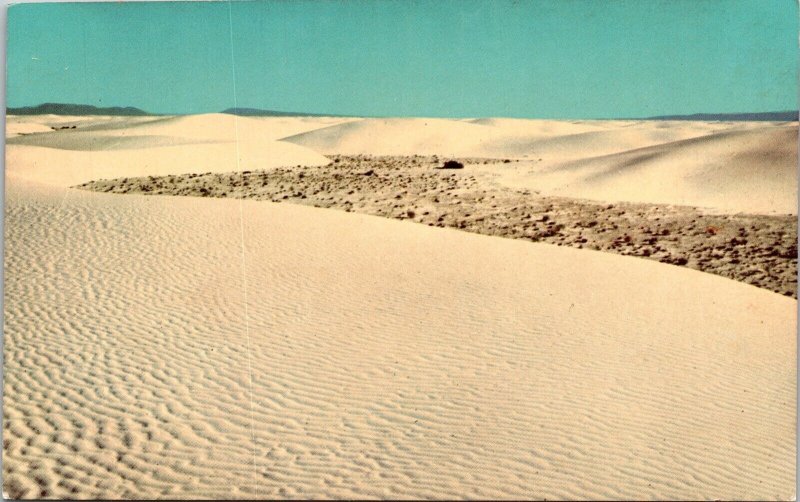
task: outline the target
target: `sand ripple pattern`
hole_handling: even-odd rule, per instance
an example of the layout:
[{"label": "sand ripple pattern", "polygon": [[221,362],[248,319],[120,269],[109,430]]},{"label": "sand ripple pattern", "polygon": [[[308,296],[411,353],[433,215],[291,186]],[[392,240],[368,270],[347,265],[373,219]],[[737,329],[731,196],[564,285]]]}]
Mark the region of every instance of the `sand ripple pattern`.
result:
[{"label": "sand ripple pattern", "polygon": [[251,423],[242,289],[239,204],[237,200],[113,195],[10,185],[6,209],[4,419],[4,491],[12,497],[125,498],[483,498],[734,499],[791,498],[795,480],[795,300],[715,276],[621,256],[508,240],[323,209],[243,201],[253,393]]}]

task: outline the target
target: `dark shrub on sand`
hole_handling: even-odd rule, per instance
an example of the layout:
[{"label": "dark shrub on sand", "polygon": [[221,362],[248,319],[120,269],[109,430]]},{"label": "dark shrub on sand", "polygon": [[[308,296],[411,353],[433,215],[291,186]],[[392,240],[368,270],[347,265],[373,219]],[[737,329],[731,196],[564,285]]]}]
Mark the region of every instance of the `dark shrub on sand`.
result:
[{"label": "dark shrub on sand", "polygon": [[463,169],[464,165],[460,162],[453,160],[447,160],[442,167],[442,169]]}]

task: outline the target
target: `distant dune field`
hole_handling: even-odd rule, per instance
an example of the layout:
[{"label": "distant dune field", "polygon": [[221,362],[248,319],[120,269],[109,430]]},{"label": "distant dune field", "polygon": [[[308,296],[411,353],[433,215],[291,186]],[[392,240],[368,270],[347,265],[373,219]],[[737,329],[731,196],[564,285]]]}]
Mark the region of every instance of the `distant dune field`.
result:
[{"label": "distant dune field", "polygon": [[682,204],[717,208],[727,212],[776,213],[797,214],[796,174],[798,129],[796,123],[729,122],[587,121],[560,122],[539,120],[489,119],[454,121],[439,119],[366,119],[361,121],[338,124],[288,137],[283,140],[327,154],[416,155],[435,154],[452,157],[479,157],[520,159],[525,162],[497,174],[517,186],[541,190],[561,195],[606,200]]},{"label": "distant dune field", "polygon": [[14,498],[403,498],[564,499],[791,499],[795,494],[796,299],[697,270],[617,254],[502,238],[337,210],[230,198],[102,193],[69,187],[100,180],[288,168],[311,173],[324,171],[334,155],[387,155],[492,158],[498,162],[470,162],[462,172],[494,187],[616,203],[685,204],[707,214],[797,215],[797,123],[471,120],[248,117],[215,114],[183,117],[8,117],[6,158],[3,479],[5,495]]}]

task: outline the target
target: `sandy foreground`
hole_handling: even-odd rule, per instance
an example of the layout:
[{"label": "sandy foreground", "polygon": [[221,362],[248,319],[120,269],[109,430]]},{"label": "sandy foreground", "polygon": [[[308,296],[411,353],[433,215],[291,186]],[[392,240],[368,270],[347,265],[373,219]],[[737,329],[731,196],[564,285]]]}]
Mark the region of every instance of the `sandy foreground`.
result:
[{"label": "sandy foreground", "polygon": [[10,117],[6,158],[3,486],[7,496],[30,498],[422,498],[791,499],[795,490],[796,300],[740,281],[641,258],[484,235],[331,209],[226,198],[100,193],[69,188],[92,180],[328,165],[328,155],[440,155],[514,160],[490,166],[496,183],[549,195],[703,207],[709,214],[777,216],[796,213],[796,124],[477,120],[292,118],[258,119],[211,115],[171,118]]}]

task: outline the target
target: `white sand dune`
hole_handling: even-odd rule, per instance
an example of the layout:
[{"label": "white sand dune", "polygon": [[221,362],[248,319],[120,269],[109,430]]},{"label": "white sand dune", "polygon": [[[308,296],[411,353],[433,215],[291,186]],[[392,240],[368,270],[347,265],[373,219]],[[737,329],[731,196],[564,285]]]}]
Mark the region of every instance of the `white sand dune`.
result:
[{"label": "white sand dune", "polygon": [[[237,200],[101,194],[64,188],[80,180],[105,177],[236,169],[236,152],[229,143],[205,144],[198,144],[92,152],[23,145],[9,146],[6,201],[4,392],[4,490],[9,496],[87,498],[324,498],[789,499],[795,494],[796,301],[761,289],[692,270],[622,256],[507,240],[361,215],[297,206]],[[306,148],[273,140],[245,155],[268,164],[271,148],[286,147],[283,162],[325,158]]]},{"label": "white sand dune", "polygon": [[552,165],[527,164],[500,174],[502,180],[514,186],[536,189],[559,195],[614,201],[653,202],[706,207],[726,212],[797,214],[797,191],[798,127],[794,124],[715,133],[696,138],[632,150],[617,154],[596,157]]},{"label": "white sand dune", "polygon": [[442,119],[396,118],[392,119],[366,119],[334,125],[283,138],[283,140],[301,145],[326,154],[414,155],[419,154],[503,158],[542,158],[548,161],[562,161],[621,152],[632,149],[702,136],[718,131],[754,127],[749,123],[719,123],[634,121],[571,121],[504,119],[478,119],[465,121]]},{"label": "white sand dune", "polygon": [[30,123],[13,121],[8,123],[6,129],[6,137],[7,139],[35,133],[50,132],[51,128],[46,125],[39,123]]},{"label": "white sand dune", "polygon": [[551,137],[559,135],[574,134],[586,132],[603,130],[609,128],[609,122],[605,121],[589,121],[579,120],[573,121],[530,119],[498,118],[480,118],[467,121],[476,124],[484,125],[499,129],[503,129],[508,134],[513,135],[520,135],[544,137]]},{"label": "white sand dune", "polygon": [[404,119],[368,119],[329,126],[289,137],[283,140],[326,154],[414,155],[427,154],[518,159],[527,162],[485,167],[474,164],[473,169],[492,172],[503,183],[553,194],[612,201],[679,204],[705,207],[719,211],[734,212],[797,214],[797,123],[713,122],[669,121],[578,121],[568,122],[510,119],[481,119],[471,120]]},{"label": "white sand dune", "polygon": [[53,133],[53,128],[68,127],[76,126],[82,129],[95,127],[110,128],[116,127],[121,128],[129,128],[143,122],[154,120],[153,117],[87,116],[41,115],[8,115],[6,119],[6,139],[27,135],[38,135],[38,133]]},{"label": "white sand dune", "polygon": [[644,122],[633,128],[625,123],[617,124],[606,122],[611,125],[606,130],[593,130],[577,133],[562,134],[558,133],[546,136],[502,134],[484,144],[486,154],[490,156],[534,157],[549,161],[564,161],[600,155],[605,155],[702,136],[714,132],[713,128],[690,123],[684,126],[678,125],[668,128],[664,127],[660,124]]},{"label": "white sand dune", "polygon": [[105,195],[81,192],[30,195],[11,187],[7,212],[5,395],[6,490],[97,497],[239,497],[790,498],[794,485],[795,301],[759,289],[691,270],[617,256],[509,241],[350,214],[265,203],[244,203],[245,275],[243,278],[238,201]]},{"label": "white sand dune", "polygon": [[365,119],[331,126],[283,138],[283,141],[294,143],[325,154],[335,153],[352,155],[361,154],[384,155],[424,155],[433,154],[469,156],[480,156],[480,145],[492,131],[490,127],[463,121],[432,118],[391,118],[387,119]]},{"label": "white sand dune", "polygon": [[276,141],[241,143],[238,147],[240,166],[236,165],[237,147],[235,143],[199,144],[188,144],[169,146],[153,145],[150,149],[143,146],[132,149],[87,151],[13,145],[7,146],[7,176],[66,187],[83,183],[95,179],[109,179],[131,176],[153,176],[199,172],[229,172],[241,169],[264,169],[287,165],[300,164],[314,166],[328,164],[329,160],[321,155],[298,146]]},{"label": "white sand dune", "polygon": [[338,124],[358,119],[316,117],[265,117],[261,118],[239,117],[227,114],[207,114],[203,115],[156,117],[133,117],[130,121],[118,116],[115,120],[96,119],[91,121],[71,120],[55,126],[76,125],[76,129],[53,131],[47,126],[52,123],[48,120],[45,125],[22,121],[17,116],[10,119],[9,131],[27,127],[37,127],[40,133],[12,138],[8,143],[74,150],[94,150],[140,148],[170,144],[215,143],[272,141],[290,134],[296,134],[334,124]]},{"label": "white sand dune", "polygon": [[[333,121],[339,122],[348,119],[300,118],[292,122],[282,118],[251,119],[222,114],[183,117],[133,118],[128,127],[119,118],[106,124],[99,120],[80,129],[34,134],[9,139],[6,152],[7,176],[64,187],[78,184],[95,179],[112,178],[139,175],[160,175],[199,172],[229,172],[241,169],[266,169],[280,166],[301,164],[312,166],[325,165],[330,161],[320,154],[306,148],[275,140],[287,132],[319,127]],[[236,163],[237,154],[241,162]]]},{"label": "white sand dune", "polygon": [[47,114],[45,115],[9,115],[6,117],[7,129],[7,137],[9,127],[15,124],[30,124],[43,125],[50,129],[50,127],[70,127],[74,125],[81,128],[98,127],[106,129],[116,127],[129,128],[140,124],[162,119],[162,117],[146,116],[106,116],[100,115],[80,116]]},{"label": "white sand dune", "polygon": [[20,136],[7,140],[7,145],[19,145],[58,149],[62,150],[93,151],[142,149],[165,146],[187,145],[205,143],[221,143],[217,141],[203,141],[194,139],[178,138],[166,135],[101,135],[93,131],[81,131],[68,130],[55,133],[50,132]]},{"label": "white sand dune", "polygon": [[327,126],[345,123],[359,119],[335,117],[237,117],[232,114],[209,114],[182,116],[154,117],[131,124],[115,122],[97,123],[83,129],[92,131],[96,135],[110,136],[139,135],[169,136],[177,138],[196,140],[202,142],[222,142],[235,141],[238,135],[239,141],[265,140],[274,140]]}]

